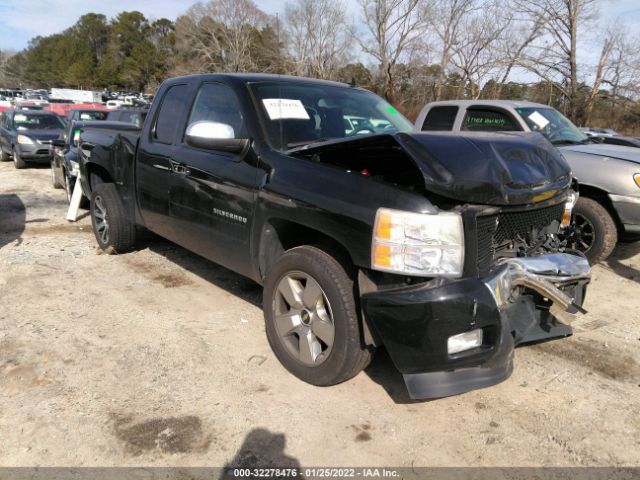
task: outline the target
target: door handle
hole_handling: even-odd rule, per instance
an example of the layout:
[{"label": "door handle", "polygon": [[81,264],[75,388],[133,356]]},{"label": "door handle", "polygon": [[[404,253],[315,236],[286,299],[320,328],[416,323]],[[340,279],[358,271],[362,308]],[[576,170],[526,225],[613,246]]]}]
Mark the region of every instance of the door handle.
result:
[{"label": "door handle", "polygon": [[184,164],[171,161],[171,171],[174,173],[182,175],[187,175],[190,173],[190,169]]}]

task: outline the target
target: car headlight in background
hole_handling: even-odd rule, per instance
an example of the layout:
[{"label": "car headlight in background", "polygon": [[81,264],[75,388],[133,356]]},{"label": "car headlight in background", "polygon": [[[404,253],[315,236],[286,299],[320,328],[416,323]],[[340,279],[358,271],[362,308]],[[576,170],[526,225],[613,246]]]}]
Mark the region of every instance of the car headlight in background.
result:
[{"label": "car headlight in background", "polygon": [[423,214],[380,208],[377,212],[375,221],[372,246],[372,269],[414,276],[435,276],[458,277],[462,275],[464,256],[464,234],[462,218],[458,213],[444,212],[433,214]]},{"label": "car headlight in background", "polygon": [[634,181],[639,188],[640,186],[640,173],[637,173],[633,175],[633,177]]},{"label": "car headlight in background", "polygon": [[578,199],[578,193],[574,191],[571,191],[566,201],[561,224],[561,228],[565,228],[569,226],[571,221],[571,217],[572,211]]},{"label": "car headlight in background", "polygon": [[30,138],[26,136],[22,135],[18,135],[17,138],[17,143],[27,145],[34,144],[34,141]]}]

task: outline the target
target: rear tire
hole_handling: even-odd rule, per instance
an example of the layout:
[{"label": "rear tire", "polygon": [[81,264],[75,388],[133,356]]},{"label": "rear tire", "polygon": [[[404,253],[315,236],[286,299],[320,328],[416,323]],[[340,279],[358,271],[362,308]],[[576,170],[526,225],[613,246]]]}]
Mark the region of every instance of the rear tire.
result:
[{"label": "rear tire", "polygon": [[62,186],[58,180],[57,180],[53,161],[52,161],[50,166],[51,172],[51,181],[53,188],[58,189],[59,189],[63,188],[63,184]]},{"label": "rear tire", "polygon": [[282,255],[271,268],[266,277],[263,301],[267,338],[277,358],[288,371],[305,382],[320,386],[336,385],[357,375],[371,360],[372,352],[364,343],[354,297],[354,285],[342,266],[336,259],[320,249],[308,245],[291,249]]},{"label": "rear tire", "polygon": [[111,183],[97,185],[92,194],[90,210],[93,230],[98,244],[102,250],[108,253],[122,253],[131,250],[135,245],[135,226],[129,219],[117,191],[115,184]]},{"label": "rear tire", "polygon": [[14,149],[12,153],[13,158],[13,162],[16,169],[23,169],[27,167],[27,164],[19,155]]},{"label": "rear tire", "polygon": [[611,215],[604,206],[595,200],[585,197],[580,197],[575,206],[572,213],[572,221],[569,246],[584,253],[592,265],[607,259],[617,244],[618,239],[617,226]]},{"label": "rear tire", "polygon": [[0,146],[0,162],[6,162],[10,161],[10,157]]},{"label": "rear tire", "polygon": [[73,192],[70,179],[65,170],[63,170],[64,186],[65,191],[67,199],[67,203],[70,205]]}]

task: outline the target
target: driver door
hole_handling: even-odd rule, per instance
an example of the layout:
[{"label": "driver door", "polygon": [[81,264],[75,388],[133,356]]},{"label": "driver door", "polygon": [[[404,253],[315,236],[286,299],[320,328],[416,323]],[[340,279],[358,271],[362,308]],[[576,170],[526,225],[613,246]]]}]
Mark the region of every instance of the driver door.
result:
[{"label": "driver door", "polygon": [[[169,193],[169,215],[179,244],[213,261],[233,270],[249,275],[251,271],[249,248],[251,226],[256,198],[258,171],[253,162],[244,161],[243,155],[211,149],[197,148],[186,143],[182,131],[182,138],[177,143],[172,160]],[[200,86],[186,123],[186,129],[198,121],[217,122],[231,128],[224,128],[224,132],[231,132],[236,139],[248,137],[240,106],[233,90],[225,84],[207,81]]]}]

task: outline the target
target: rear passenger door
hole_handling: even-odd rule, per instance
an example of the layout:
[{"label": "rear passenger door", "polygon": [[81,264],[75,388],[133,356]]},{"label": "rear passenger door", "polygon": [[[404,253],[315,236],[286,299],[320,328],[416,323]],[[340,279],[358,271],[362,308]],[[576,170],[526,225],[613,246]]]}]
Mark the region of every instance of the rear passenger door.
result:
[{"label": "rear passenger door", "polygon": [[232,128],[235,138],[250,138],[236,94],[228,85],[216,82],[205,82],[200,85],[175,151],[169,197],[169,213],[176,232],[176,241],[187,248],[222,265],[246,275],[252,274],[249,250],[250,232],[257,188],[258,171],[249,153],[239,154],[193,147],[184,142],[185,129],[194,122],[203,121],[222,123]]}]

